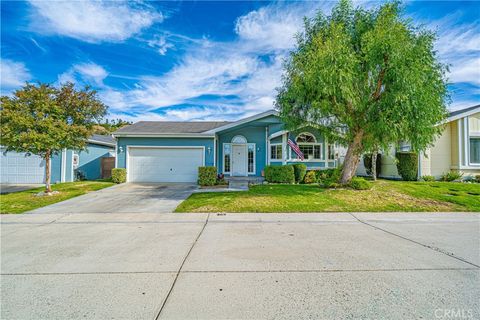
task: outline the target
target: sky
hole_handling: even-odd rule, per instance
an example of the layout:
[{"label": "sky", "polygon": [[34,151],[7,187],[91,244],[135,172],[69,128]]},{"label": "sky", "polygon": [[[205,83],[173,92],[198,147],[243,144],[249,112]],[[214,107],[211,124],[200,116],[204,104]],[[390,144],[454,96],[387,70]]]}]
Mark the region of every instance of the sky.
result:
[{"label": "sky", "polygon": [[[80,86],[91,85],[109,108],[108,118],[119,118],[130,121],[149,120],[187,121],[192,120],[234,120],[271,109],[281,80],[283,62],[295,45],[294,35],[301,30],[304,17],[311,17],[319,10],[328,14],[336,2],[324,1],[270,2],[242,1],[215,2],[197,1],[170,2],[114,1],[85,1],[1,1],[1,20],[0,87],[2,96],[10,94],[27,82],[41,81],[57,85],[70,80]],[[435,45],[439,60],[450,65],[449,86],[451,101],[447,108],[456,110],[480,103],[480,1],[411,1],[405,3],[405,16],[413,19],[414,23],[436,31],[439,37]],[[368,9],[381,3],[369,1],[355,3]]]}]

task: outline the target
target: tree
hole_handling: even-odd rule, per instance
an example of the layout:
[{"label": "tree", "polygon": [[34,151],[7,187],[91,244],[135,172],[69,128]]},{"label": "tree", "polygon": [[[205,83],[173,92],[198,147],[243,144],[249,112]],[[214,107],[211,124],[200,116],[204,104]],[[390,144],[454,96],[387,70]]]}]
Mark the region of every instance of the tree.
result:
[{"label": "tree", "polygon": [[374,152],[379,148],[387,150],[390,145],[403,141],[409,141],[414,150],[422,150],[431,145],[442,129],[439,125],[446,117],[447,84],[445,74],[447,67],[439,62],[433,47],[436,34],[421,27],[415,27],[409,20],[402,18],[402,8],[398,2],[387,3],[375,9],[367,10],[353,7],[350,1],[342,0],[334,8],[330,16],[319,13],[312,19],[305,19],[304,30],[297,37],[297,46],[286,61],[282,85],[277,91],[276,107],[289,128],[310,125],[317,127],[329,140],[348,146],[340,181],[346,184],[354,176],[361,154],[365,152]]},{"label": "tree", "polygon": [[36,85],[27,83],[23,88],[18,90],[11,96],[1,96],[0,103],[1,144],[6,147],[6,151],[23,152],[40,156],[45,160],[46,180],[46,193],[51,193],[50,178],[51,180],[50,163],[51,157],[66,148],[78,150],[85,149],[88,136],[92,135],[93,125],[106,114],[107,108],[97,97],[96,91],[86,87],[82,90],[76,90],[73,83],[67,83],[58,88],[45,84]]}]

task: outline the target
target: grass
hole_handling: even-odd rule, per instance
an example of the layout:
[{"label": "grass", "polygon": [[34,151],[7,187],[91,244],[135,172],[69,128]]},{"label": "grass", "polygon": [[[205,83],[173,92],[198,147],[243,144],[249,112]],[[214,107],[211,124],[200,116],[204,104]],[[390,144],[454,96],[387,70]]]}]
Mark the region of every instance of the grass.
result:
[{"label": "grass", "polygon": [[375,182],[371,190],[331,189],[325,189],[315,185],[261,185],[253,186],[247,192],[194,193],[176,208],[176,212],[336,212],[343,211],[347,212],[418,211],[480,211],[480,184],[455,183],[451,182],[411,182],[379,180]]},{"label": "grass", "polygon": [[85,194],[89,192],[99,190],[113,185],[113,182],[101,181],[78,181],[80,182],[61,183],[52,185],[53,191],[59,191],[59,193],[51,196],[36,196],[36,194],[44,190],[44,187],[2,195],[0,195],[0,213],[21,213],[42,207],[59,202]]}]

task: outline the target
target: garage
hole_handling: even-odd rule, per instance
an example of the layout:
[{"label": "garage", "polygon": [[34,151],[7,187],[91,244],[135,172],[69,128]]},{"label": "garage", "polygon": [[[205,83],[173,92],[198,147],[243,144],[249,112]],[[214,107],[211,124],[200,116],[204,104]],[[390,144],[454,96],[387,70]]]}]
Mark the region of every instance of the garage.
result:
[{"label": "garage", "polygon": [[128,182],[187,182],[196,183],[198,178],[198,167],[204,165],[204,147],[128,147],[127,164]]},{"label": "garage", "polygon": [[0,178],[0,183],[11,184],[40,184],[45,182],[45,162],[41,157],[34,155],[27,156],[23,153],[12,152],[4,153],[5,150],[2,147],[0,157],[0,165],[1,169]]}]

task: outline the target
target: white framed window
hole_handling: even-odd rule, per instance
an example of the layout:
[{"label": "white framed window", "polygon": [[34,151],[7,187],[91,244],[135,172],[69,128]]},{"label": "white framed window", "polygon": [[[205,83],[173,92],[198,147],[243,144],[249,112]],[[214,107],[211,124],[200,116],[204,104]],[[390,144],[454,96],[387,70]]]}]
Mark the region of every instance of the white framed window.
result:
[{"label": "white framed window", "polygon": [[233,137],[231,141],[234,144],[245,144],[247,143],[247,139],[243,136],[241,135],[237,135]]},{"label": "white framed window", "polygon": [[314,135],[310,133],[305,132],[298,134],[295,140],[300,150],[304,155],[305,159],[323,160],[322,144],[318,143]]},{"label": "white framed window", "polygon": [[470,164],[480,164],[480,136],[471,136],[469,139],[469,160]]},{"label": "white framed window", "polygon": [[335,160],[335,151],[334,144],[328,144],[327,147],[327,159],[330,160]]},{"label": "white framed window", "polygon": [[248,161],[247,166],[247,170],[249,174],[254,174],[255,172],[255,145],[254,143],[250,143],[247,147],[247,155]]},{"label": "white framed window", "polygon": [[279,144],[270,144],[270,160],[276,160],[281,161],[282,159],[282,151],[283,153],[282,144],[277,143]]},{"label": "white framed window", "polygon": [[231,169],[231,144],[229,143],[224,143],[223,146],[223,173],[225,173],[229,174]]}]

